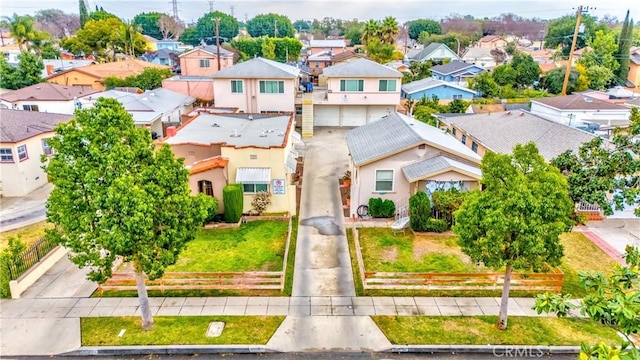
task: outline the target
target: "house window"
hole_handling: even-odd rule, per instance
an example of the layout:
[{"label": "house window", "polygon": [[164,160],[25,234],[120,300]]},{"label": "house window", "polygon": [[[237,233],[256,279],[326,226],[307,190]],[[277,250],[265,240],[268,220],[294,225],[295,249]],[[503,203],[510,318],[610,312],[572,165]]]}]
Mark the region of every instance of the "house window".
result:
[{"label": "house window", "polygon": [[48,138],[46,139],[42,139],[42,143],[43,153],[46,155],[52,155],[53,153],[52,149],[51,148],[48,144]]},{"label": "house window", "polygon": [[315,62],[315,68],[319,68],[319,63],[317,62]]},{"label": "house window", "polygon": [[14,162],[12,151],[12,149],[10,148],[0,148],[0,161],[3,162]]},{"label": "house window", "polygon": [[472,151],[476,152],[477,154],[478,148],[478,144],[476,142],[472,142],[472,146],[471,147]]},{"label": "house window", "polygon": [[394,170],[376,170],[375,187],[375,192],[386,192],[393,191],[393,186]]},{"label": "house window", "polygon": [[17,147],[17,151],[19,160],[22,161],[28,159],[28,157],[26,145],[22,145]]},{"label": "house window", "polygon": [[379,91],[384,92],[395,92],[396,90],[396,80],[379,80]]},{"label": "house window", "polygon": [[243,189],[244,193],[253,193],[262,192],[260,191],[268,192],[268,184],[262,184],[244,183],[243,185]]},{"label": "house window", "polygon": [[243,93],[243,81],[241,80],[231,80],[231,92],[234,93]]},{"label": "house window", "polygon": [[283,94],[284,92],[284,81],[260,81],[259,84],[260,89],[260,93],[278,93]]},{"label": "house window", "polygon": [[296,115],[302,115],[302,106],[296,106],[295,111],[296,109]]},{"label": "house window", "polygon": [[257,160],[258,158],[259,157],[255,154],[251,154],[250,156],[250,160]]},{"label": "house window", "polygon": [[23,105],[23,110],[29,111],[33,111],[38,112],[39,110],[38,105]]},{"label": "house window", "polygon": [[210,66],[210,60],[208,59],[200,59],[200,67],[203,68],[209,68]]},{"label": "house window", "polygon": [[453,95],[453,99],[455,100],[456,99],[462,99],[462,95]]},{"label": "house window", "polygon": [[456,136],[457,132],[456,128],[452,128],[452,133],[454,137]]},{"label": "house window", "polygon": [[212,182],[207,180],[202,180],[198,181],[198,188],[200,193],[204,193],[208,196],[214,197]]},{"label": "house window", "polygon": [[351,80],[348,79],[344,80],[340,80],[340,91],[347,92],[363,92],[364,90],[364,80],[355,80],[357,79]]},{"label": "house window", "polygon": [[461,140],[462,143],[465,144],[466,144],[466,135],[463,134]]}]

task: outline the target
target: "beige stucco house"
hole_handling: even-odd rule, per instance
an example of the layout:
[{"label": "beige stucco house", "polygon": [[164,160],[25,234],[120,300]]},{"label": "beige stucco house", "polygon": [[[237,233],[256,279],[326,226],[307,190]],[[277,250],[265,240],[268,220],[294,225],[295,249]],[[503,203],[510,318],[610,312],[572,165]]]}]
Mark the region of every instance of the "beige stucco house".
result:
[{"label": "beige stucco house", "polygon": [[271,193],[272,204],[267,208],[266,212],[288,212],[295,215],[296,201],[296,186],[292,184],[291,175],[295,173],[298,155],[293,147],[294,117],[292,113],[282,114],[251,114],[203,112],[177,129],[169,128],[166,137],[159,142],[170,145],[176,157],[185,159],[185,164],[190,170],[190,187],[194,194],[202,192],[218,199],[220,213],[224,208],[222,192],[225,185],[237,183],[242,184],[244,191],[244,213],[248,212],[252,209],[251,202],[258,191],[266,191]]},{"label": "beige stucco house", "polygon": [[0,115],[2,122],[0,129],[0,195],[7,197],[17,197],[24,196],[41,186],[47,183],[47,176],[42,168],[41,158],[42,154],[51,155],[51,148],[47,145],[46,140],[54,136],[54,127],[59,123],[69,121],[73,115],[18,110],[0,109]]},{"label": "beige stucco house", "polygon": [[481,178],[480,163],[480,156],[440,129],[398,113],[393,113],[382,118],[347,132],[346,138],[350,154],[351,188],[351,201],[350,214],[355,217],[359,206],[368,204],[369,198],[378,197],[395,201],[397,210],[408,203],[408,198],[419,191],[431,192],[440,189],[456,188],[462,190],[477,189]]}]

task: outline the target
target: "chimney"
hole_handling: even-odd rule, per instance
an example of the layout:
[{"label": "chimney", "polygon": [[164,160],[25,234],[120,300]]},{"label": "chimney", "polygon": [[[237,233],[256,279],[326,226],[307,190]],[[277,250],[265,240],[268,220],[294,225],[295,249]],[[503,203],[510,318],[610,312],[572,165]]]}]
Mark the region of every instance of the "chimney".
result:
[{"label": "chimney", "polygon": [[167,137],[172,137],[176,135],[177,131],[176,127],[174,126],[170,126],[166,128],[166,133]]},{"label": "chimney", "polygon": [[46,71],[47,75],[50,75],[54,73],[54,65],[52,64],[47,64],[46,67]]}]

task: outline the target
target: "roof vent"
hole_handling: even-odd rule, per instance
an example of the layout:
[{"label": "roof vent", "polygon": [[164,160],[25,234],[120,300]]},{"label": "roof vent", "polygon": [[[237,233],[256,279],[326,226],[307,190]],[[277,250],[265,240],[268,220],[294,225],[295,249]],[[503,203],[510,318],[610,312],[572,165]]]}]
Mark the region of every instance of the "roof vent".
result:
[{"label": "roof vent", "polygon": [[266,135],[265,131],[262,131],[260,135],[258,136],[261,137],[267,137],[267,133]]},{"label": "roof vent", "polygon": [[36,89],[39,90],[42,88],[39,86],[37,86]]},{"label": "roof vent", "polygon": [[236,130],[235,128],[233,134],[230,135],[230,137],[241,137],[240,133],[239,135],[237,128]]},{"label": "roof vent", "polygon": [[151,92],[150,95],[151,96],[155,96],[155,93]]},{"label": "roof vent", "polygon": [[586,103],[591,103],[592,101],[592,99],[587,97],[585,97],[584,100]]},{"label": "roof vent", "polygon": [[253,116],[251,115],[249,115],[248,118],[249,121],[252,121],[253,120]]},{"label": "roof vent", "polygon": [[284,137],[284,132],[282,131],[280,131],[278,135],[280,137]]},{"label": "roof vent", "polygon": [[216,123],[212,124],[212,127],[220,127],[220,125]]}]

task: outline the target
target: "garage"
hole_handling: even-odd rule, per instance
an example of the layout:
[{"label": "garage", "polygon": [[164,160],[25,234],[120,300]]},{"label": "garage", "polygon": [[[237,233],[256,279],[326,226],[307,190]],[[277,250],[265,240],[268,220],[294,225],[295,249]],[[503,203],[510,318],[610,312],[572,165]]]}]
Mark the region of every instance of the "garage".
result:
[{"label": "garage", "polygon": [[314,105],[314,127],[325,126],[331,126],[335,127],[340,126],[340,112],[338,106],[322,106]]},{"label": "garage", "polygon": [[349,106],[342,106],[342,117],[341,126],[350,127],[355,127],[367,124],[367,106],[361,106],[351,105]]},{"label": "garage", "polygon": [[391,112],[395,112],[395,107],[393,106],[386,106],[382,105],[384,106],[369,106],[368,109],[367,119],[368,117],[367,123],[374,121],[383,117],[391,113]]}]

